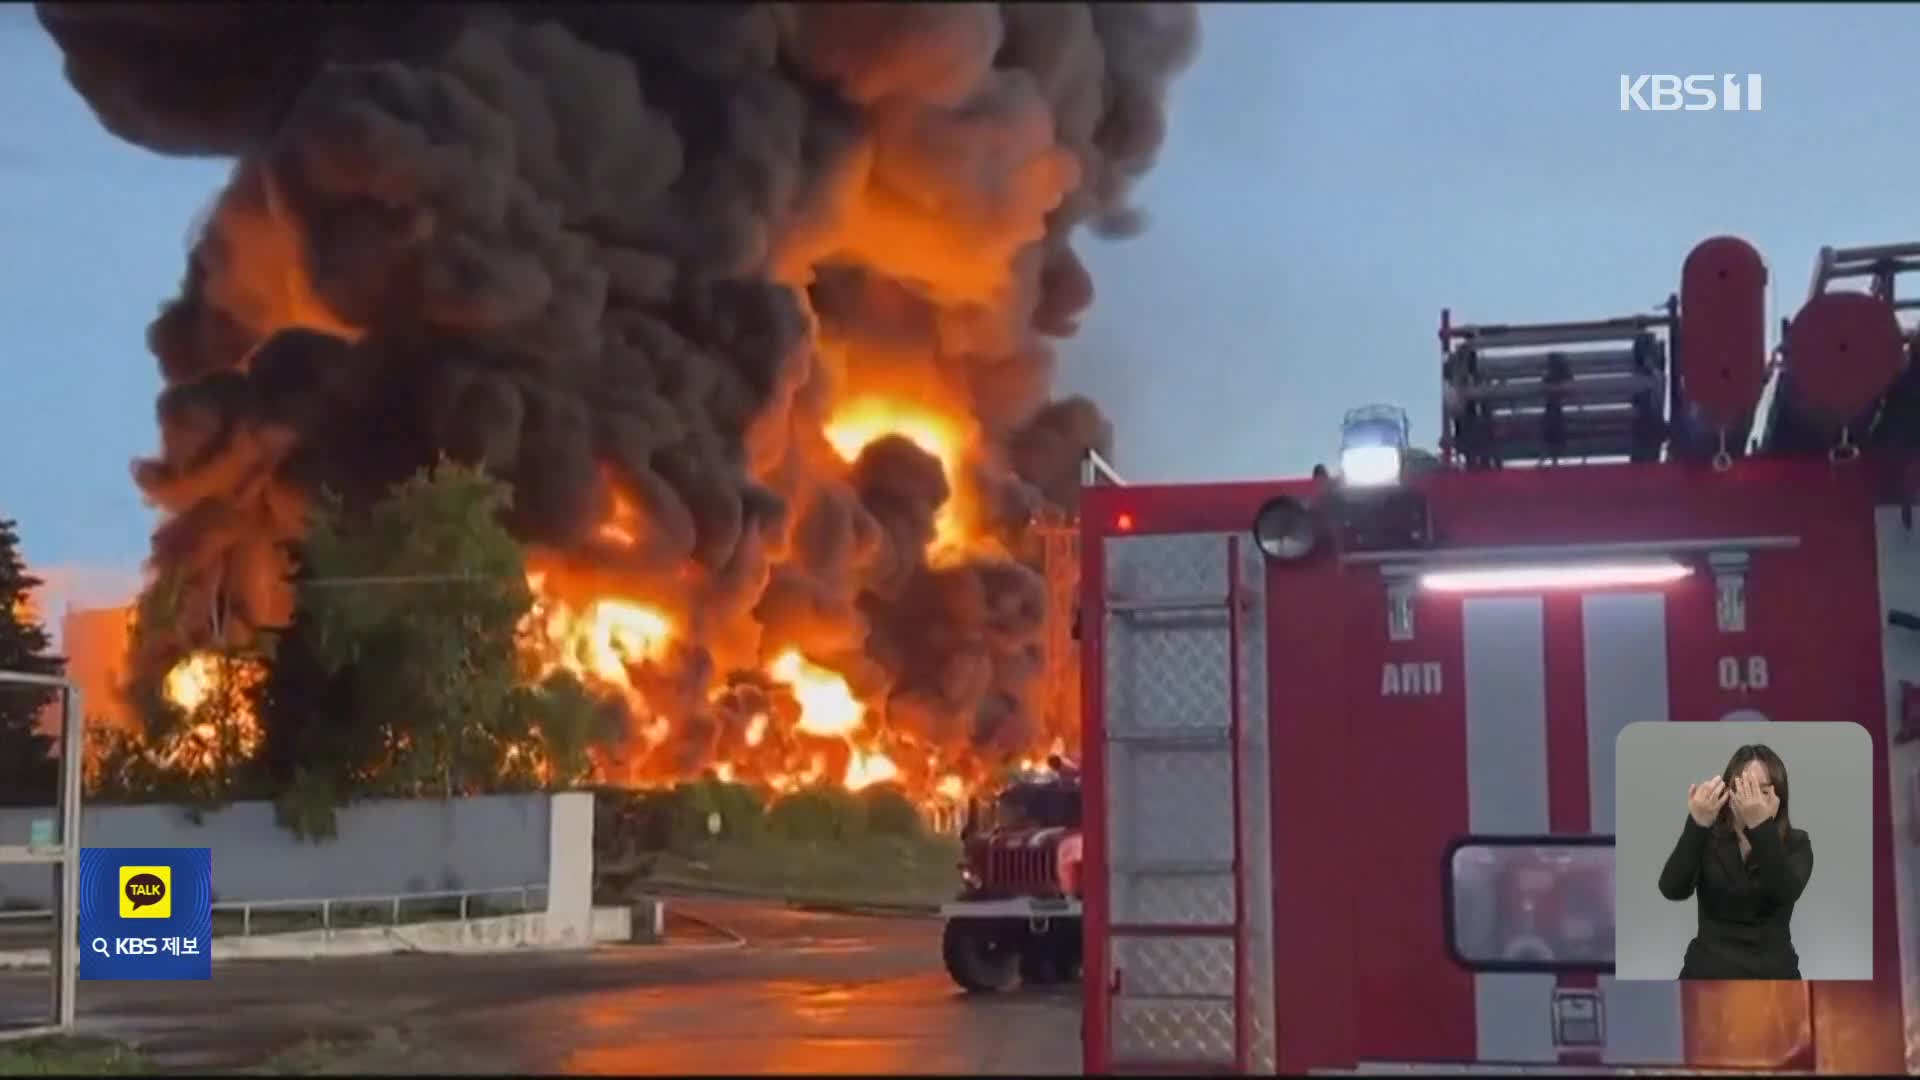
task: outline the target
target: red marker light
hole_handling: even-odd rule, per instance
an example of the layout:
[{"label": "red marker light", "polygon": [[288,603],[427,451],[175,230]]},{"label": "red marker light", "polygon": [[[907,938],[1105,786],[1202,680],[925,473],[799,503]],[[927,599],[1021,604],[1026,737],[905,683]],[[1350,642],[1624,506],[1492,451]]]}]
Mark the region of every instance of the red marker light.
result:
[{"label": "red marker light", "polygon": [[1115,527],[1120,531],[1131,531],[1134,526],[1134,521],[1133,516],[1129,513],[1120,513],[1115,520]]}]

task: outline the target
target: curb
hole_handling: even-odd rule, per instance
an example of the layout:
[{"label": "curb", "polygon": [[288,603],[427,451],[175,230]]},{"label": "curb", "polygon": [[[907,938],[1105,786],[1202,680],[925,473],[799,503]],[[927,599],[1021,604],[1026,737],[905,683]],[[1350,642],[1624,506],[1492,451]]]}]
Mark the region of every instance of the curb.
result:
[{"label": "curb", "polygon": [[667,906],[667,912],[677,917],[699,925],[728,939],[726,942],[711,944],[684,943],[677,945],[669,941],[645,947],[651,948],[716,949],[744,948],[748,943],[745,936],[719,923]]},{"label": "curb", "polygon": [[667,879],[637,883],[636,888],[641,895],[651,894],[662,897],[709,897],[723,899],[761,900],[804,911],[884,917],[937,917],[940,911],[939,904],[911,902],[873,901],[815,896]]},{"label": "curb", "polygon": [[871,903],[848,901],[787,898],[787,906],[794,909],[814,913],[841,914],[876,917],[905,918],[933,918],[939,916],[940,909],[937,905],[901,903]]}]

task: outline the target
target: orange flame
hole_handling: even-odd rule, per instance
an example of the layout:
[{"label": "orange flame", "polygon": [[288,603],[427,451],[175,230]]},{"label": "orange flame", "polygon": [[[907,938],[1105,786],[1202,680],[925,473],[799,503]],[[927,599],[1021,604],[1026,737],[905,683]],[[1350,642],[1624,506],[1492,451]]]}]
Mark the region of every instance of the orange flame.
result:
[{"label": "orange flame", "polygon": [[170,702],[188,713],[196,712],[218,686],[218,660],[209,653],[196,652],[179,661],[165,676],[163,693]]},{"label": "orange flame", "polygon": [[773,680],[789,686],[802,708],[799,729],[813,734],[844,737],[857,730],[865,716],[865,708],[855,697],[843,678],[806,660],[795,650],[780,655],[767,669]]},{"label": "orange flame", "polygon": [[166,700],[187,714],[189,724],[186,729],[152,750],[155,760],[196,774],[248,759],[258,751],[264,735],[245,695],[265,674],[255,661],[221,657],[211,652],[199,651],[182,658],[164,675],[161,690]]},{"label": "orange flame", "polygon": [[950,495],[934,520],[936,535],[930,555],[939,560],[968,551],[972,524],[972,504],[959,472],[972,433],[961,420],[921,405],[866,394],[855,398],[835,410],[824,429],[825,438],[842,460],[851,464],[869,444],[891,435],[902,437],[940,462]]},{"label": "orange flame", "polygon": [[[854,791],[889,781],[905,781],[932,801],[960,801],[971,787],[961,775],[931,776],[939,764],[928,751],[928,766],[907,770],[890,754],[910,750],[916,761],[923,748],[899,745],[877,746],[868,708],[843,675],[804,656],[797,648],[775,650],[760,672],[791,699],[790,706],[754,712],[730,738],[732,760],[720,760],[712,770],[721,780],[750,779],[783,793],[826,781]],[[669,606],[611,588],[605,582],[583,583],[555,564],[537,563],[528,581],[536,598],[527,648],[542,674],[564,668],[599,689],[625,698],[637,736],[650,747],[670,738],[674,724],[646,700],[641,675],[650,665],[668,663],[686,629]],[[840,404],[822,429],[825,440],[838,457],[851,464],[869,444],[892,434],[906,439],[939,461],[950,495],[938,511],[927,557],[934,563],[998,547],[978,533],[970,488],[962,476],[966,457],[978,434],[960,410],[945,411],[932,404],[865,391]],[[632,546],[645,534],[645,523],[635,504],[612,484],[612,503],[596,534],[605,542]],[[636,766],[633,778],[668,779],[666,767]]]}]

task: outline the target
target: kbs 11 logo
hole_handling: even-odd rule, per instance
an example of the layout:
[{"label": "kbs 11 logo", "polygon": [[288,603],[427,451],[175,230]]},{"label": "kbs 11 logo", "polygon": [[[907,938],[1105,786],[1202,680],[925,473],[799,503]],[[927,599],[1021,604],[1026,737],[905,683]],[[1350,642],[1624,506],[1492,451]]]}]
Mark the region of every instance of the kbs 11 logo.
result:
[{"label": "kbs 11 logo", "polygon": [[1738,75],[1623,75],[1619,76],[1620,111],[1762,111],[1763,78],[1758,74]]}]

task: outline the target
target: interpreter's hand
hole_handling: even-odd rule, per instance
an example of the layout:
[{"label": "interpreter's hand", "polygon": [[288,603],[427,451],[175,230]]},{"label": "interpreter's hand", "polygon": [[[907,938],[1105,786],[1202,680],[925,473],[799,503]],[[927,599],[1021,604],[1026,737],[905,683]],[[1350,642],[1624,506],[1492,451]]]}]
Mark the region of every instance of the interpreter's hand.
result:
[{"label": "interpreter's hand", "polygon": [[1773,817],[1778,808],[1778,798],[1770,793],[1763,793],[1759,784],[1743,774],[1736,778],[1731,800],[1735,815],[1744,829],[1752,829]]},{"label": "interpreter's hand", "polygon": [[1693,821],[1702,827],[1711,827],[1729,797],[1729,791],[1721,776],[1716,776],[1690,786],[1688,796],[1688,810]]}]

